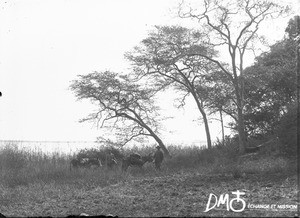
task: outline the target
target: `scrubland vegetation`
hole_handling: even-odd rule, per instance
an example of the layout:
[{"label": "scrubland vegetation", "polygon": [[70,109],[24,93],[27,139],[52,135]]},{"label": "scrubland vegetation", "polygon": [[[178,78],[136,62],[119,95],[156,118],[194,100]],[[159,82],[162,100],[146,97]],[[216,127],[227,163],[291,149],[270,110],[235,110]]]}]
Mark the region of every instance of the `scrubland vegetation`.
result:
[{"label": "scrubland vegetation", "polygon": [[[109,169],[105,167],[93,168],[83,168],[70,171],[70,160],[75,156],[57,153],[47,154],[21,149],[15,144],[8,144],[0,149],[0,212],[7,216],[63,216],[74,214],[86,213],[91,215],[110,214],[122,216],[224,216],[224,212],[229,216],[297,216],[297,210],[281,210],[255,210],[246,207],[242,213],[235,213],[226,209],[225,205],[218,209],[205,212],[206,204],[211,193],[218,195],[239,190],[246,192],[245,201],[250,204],[287,205],[295,207],[299,204],[297,198],[298,192],[297,183],[297,117],[299,117],[299,111],[295,102],[285,106],[285,112],[277,120],[269,122],[270,130],[262,128],[261,124],[253,119],[249,129],[260,130],[259,134],[249,131],[248,139],[246,148],[260,146],[258,151],[254,154],[241,155],[239,151],[239,143],[238,136],[227,137],[217,142],[209,149],[202,149],[198,147],[185,145],[170,145],[166,146],[171,157],[164,160],[161,171],[156,171],[153,163],[146,163],[142,169],[132,167],[126,172],[121,172],[120,161],[116,169]],[[144,156],[155,151],[155,145],[149,146],[134,147],[127,150],[125,145],[122,149],[97,147],[79,152],[79,156],[87,155],[93,157],[102,154],[103,149],[111,149],[117,157],[119,153],[125,155],[132,153],[138,153]]]},{"label": "scrubland vegetation", "polygon": [[[0,161],[1,167],[0,182],[2,186],[13,188],[19,186],[42,182],[44,183],[59,182],[65,182],[76,183],[76,181],[82,180],[82,184],[87,184],[91,181],[98,185],[103,186],[128,179],[128,175],[122,175],[120,166],[121,160],[117,161],[119,166],[111,170],[105,168],[105,166],[97,168],[86,169],[70,170],[70,161],[73,157],[70,155],[63,155],[58,153],[48,154],[44,154],[41,152],[36,153],[18,149],[17,145],[9,144],[0,150]],[[172,145],[168,147],[172,158],[165,158],[163,165],[163,174],[171,174],[185,170],[200,171],[204,173],[234,173],[257,173],[296,172],[296,158],[288,158],[279,153],[280,145],[279,140],[273,142],[266,150],[260,151],[258,155],[239,162],[238,149],[237,143],[228,138],[224,145],[220,144],[216,144],[212,149],[202,149],[195,146],[191,147],[186,146]],[[142,170],[131,166],[130,172],[130,176],[139,177],[152,176],[157,174],[152,163],[146,163]],[[126,151],[127,154],[133,153],[148,154],[154,151],[154,146],[146,146],[142,147],[134,147]],[[83,150],[83,153],[100,151],[102,148],[97,149]]]},{"label": "scrubland vegetation", "polygon": [[[105,167],[70,170],[71,155],[63,155],[56,153],[46,155],[40,152],[36,153],[18,149],[16,145],[11,144],[1,148],[0,155],[0,210],[4,215],[13,216],[35,216],[40,215],[63,216],[74,214],[79,214],[83,212],[94,215],[98,214],[113,214],[121,216],[184,216],[189,215],[194,216],[205,215],[204,211],[208,197],[210,193],[221,194],[230,190],[246,189],[249,197],[258,203],[262,199],[271,203],[268,196],[277,196],[276,202],[281,199],[285,203],[296,204],[297,195],[296,176],[297,172],[296,157],[280,152],[281,144],[279,139],[274,141],[255,155],[241,161],[238,154],[238,140],[228,137],[224,143],[218,142],[210,150],[187,146],[171,145],[168,148],[172,158],[164,160],[162,171],[155,171],[154,164],[146,163],[142,169],[131,167],[126,173],[122,172],[120,166],[114,169],[106,169]],[[132,153],[147,154],[153,152],[155,146],[146,146],[142,147],[134,147],[122,152],[127,154]],[[274,211],[255,211],[245,210],[244,215],[275,215]],[[295,215],[297,211],[276,211],[280,215]],[[179,204],[177,208],[171,205],[166,202],[175,200]],[[91,153],[100,150],[96,149],[84,150],[80,153]],[[219,209],[206,215],[221,215]],[[252,140],[252,144],[259,144],[264,141]],[[269,190],[264,190],[265,186],[274,187]],[[239,215],[231,212],[231,216]],[[262,191],[258,196],[257,190]],[[190,197],[184,195],[191,193]]]},{"label": "scrubland vegetation", "polygon": [[[103,149],[110,149],[116,156],[120,155],[117,167],[110,169],[106,167],[70,169],[71,155],[37,153],[18,149],[16,145],[8,145],[0,150],[0,212],[8,216],[61,216],[84,213],[93,215],[110,214],[121,216],[274,216],[297,216],[298,195],[297,180],[297,132],[299,113],[297,98],[298,94],[296,69],[299,64],[299,51],[295,49],[299,44],[299,15],[290,20],[285,31],[285,37],[270,47],[268,51],[257,57],[253,65],[244,69],[244,53],[248,50],[256,50],[257,42],[262,42],[257,32],[261,22],[269,17],[283,16],[289,8],[266,1],[231,1],[229,6],[218,1],[205,1],[203,14],[198,14],[191,8],[179,7],[179,16],[205,22],[203,31],[175,26],[157,26],[140,45],[125,55],[132,65],[132,71],[126,75],[108,71],[98,72],[78,76],[70,86],[78,100],[85,99],[98,106],[99,110],[90,114],[80,121],[95,121],[100,127],[109,131],[115,140],[102,138],[102,143],[109,142],[123,148],[119,151],[116,147],[96,148],[79,152],[78,156],[98,157],[103,156]],[[193,97],[205,126],[207,149],[202,149],[185,145],[168,145],[161,140],[160,122],[167,118],[161,117],[155,99],[156,94],[170,87],[179,92],[179,107],[184,107],[188,96]],[[126,144],[132,140],[138,140],[138,137],[152,137],[166,155],[161,171],[155,170],[153,163],[146,163],[142,169],[132,167],[126,172],[121,171],[121,156],[136,153],[144,155],[154,152],[155,145],[126,149]],[[227,125],[235,136],[225,137],[213,144],[210,137],[209,118],[217,113],[224,128],[223,116],[229,116],[233,121]],[[225,199],[220,197],[221,205],[212,210],[205,211],[210,194],[217,196],[230,193],[230,198],[247,204],[240,213],[236,213],[224,204]],[[229,56],[231,64],[219,61],[217,46],[228,46]],[[231,197],[236,190],[244,192],[243,201]],[[264,204],[267,209],[254,209]],[[245,21],[235,16],[245,15]],[[235,40],[233,34],[238,36]]]},{"label": "scrubland vegetation", "polygon": [[[49,154],[21,149],[15,144],[8,144],[0,149],[0,212],[7,216],[64,216],[85,213],[92,215],[111,214],[121,216],[220,216],[226,215],[230,216],[296,216],[297,198],[297,144],[296,137],[297,133],[294,120],[298,112],[291,109],[279,122],[276,135],[266,135],[258,139],[253,137],[248,140],[249,146],[252,147],[263,144],[257,153],[240,156],[239,152],[238,141],[237,137],[228,137],[223,141],[217,141],[211,149],[202,149],[195,146],[169,145],[168,150],[172,157],[164,160],[161,171],[156,171],[153,163],[146,163],[142,169],[132,167],[126,172],[121,172],[120,157],[132,153],[138,153],[142,155],[153,153],[155,146],[145,146],[119,149],[111,147],[96,147],[92,149],[81,150],[77,155],[83,157],[87,155],[91,157],[101,156],[106,149],[114,153],[119,159],[117,168],[111,169],[105,167],[93,168],[82,168],[70,170],[70,160],[75,156],[56,153]],[[294,209],[278,210],[257,210],[246,208],[242,213],[235,213],[226,209],[225,205],[215,210],[204,212],[210,194],[220,195],[226,193],[230,193],[237,190],[243,190],[246,194],[244,198],[248,205],[270,204],[294,206]]]}]

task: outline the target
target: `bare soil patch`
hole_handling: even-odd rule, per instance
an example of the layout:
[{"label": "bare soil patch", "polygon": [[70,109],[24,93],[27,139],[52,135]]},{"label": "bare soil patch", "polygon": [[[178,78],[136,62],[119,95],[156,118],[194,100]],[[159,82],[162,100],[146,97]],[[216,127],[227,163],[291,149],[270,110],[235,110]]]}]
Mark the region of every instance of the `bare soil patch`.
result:
[{"label": "bare soil patch", "polygon": [[297,216],[297,210],[289,210],[251,209],[246,207],[243,212],[237,213],[231,211],[227,211],[225,204],[204,213],[210,192],[220,197],[220,194],[228,193],[233,199],[232,191],[240,190],[246,193],[243,198],[247,204],[265,204],[288,205],[297,205],[297,179],[296,175],[269,174],[255,174],[247,175],[237,179],[230,175],[208,175],[197,172],[187,172],[170,175],[157,175],[153,177],[134,180],[133,179],[102,187],[97,186],[96,184],[79,187],[74,184],[51,183],[47,184],[40,183],[17,187],[12,189],[0,187],[0,212],[6,216],[58,216],[77,215],[81,213],[85,213],[92,215],[113,214],[121,217],[138,216],[136,217],[169,216],[241,216],[249,217],[274,216]]}]

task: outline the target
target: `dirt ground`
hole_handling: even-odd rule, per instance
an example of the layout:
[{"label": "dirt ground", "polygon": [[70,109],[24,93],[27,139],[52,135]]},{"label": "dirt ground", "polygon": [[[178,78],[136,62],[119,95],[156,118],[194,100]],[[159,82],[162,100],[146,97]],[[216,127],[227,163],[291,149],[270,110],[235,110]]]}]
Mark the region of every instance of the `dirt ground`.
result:
[{"label": "dirt ground", "polygon": [[[278,216],[293,217],[298,215],[295,207],[298,203],[297,198],[297,176],[287,176],[275,174],[265,175],[256,174],[235,178],[231,175],[206,175],[195,172],[185,172],[170,176],[158,175],[151,178],[126,181],[104,187],[91,186],[87,187],[79,188],[70,184],[37,184],[16,188],[9,190],[0,186],[0,212],[6,216],[59,216],[59,217],[84,213],[91,215],[105,215],[110,214],[122,217],[122,216],[129,217],[135,216],[139,217],[172,216],[230,216],[247,217]],[[205,212],[210,194],[214,194],[218,199],[223,194],[229,194],[229,202],[236,197],[232,192],[238,191],[246,193],[241,197],[246,205],[245,209],[240,212],[233,212],[229,207],[229,211],[227,210],[226,203]],[[236,210],[242,207],[242,201],[232,205]],[[208,206],[211,207],[214,205],[213,199]],[[264,208],[256,208],[264,206]]]}]

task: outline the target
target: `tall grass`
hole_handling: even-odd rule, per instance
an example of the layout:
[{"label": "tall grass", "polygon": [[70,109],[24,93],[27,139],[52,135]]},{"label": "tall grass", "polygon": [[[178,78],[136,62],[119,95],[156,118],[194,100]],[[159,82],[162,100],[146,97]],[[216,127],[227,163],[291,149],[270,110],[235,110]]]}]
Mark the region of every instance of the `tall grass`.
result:
[{"label": "tall grass", "polygon": [[68,163],[68,157],[61,155],[57,153],[50,154],[46,154],[40,151],[34,151],[22,149],[18,149],[18,146],[15,144],[7,144],[4,148],[0,149],[0,182],[5,185],[11,186],[24,185],[37,181],[51,181],[49,180],[65,177],[65,173]]},{"label": "tall grass", "polygon": [[[46,154],[38,150],[34,150],[19,149],[16,144],[8,144],[4,147],[0,149],[0,186],[2,185],[10,187],[14,187],[22,185],[28,185],[34,183],[65,183],[79,187],[86,188],[90,188],[98,186],[104,186],[142,177],[148,177],[175,173],[189,170],[216,173],[235,173],[236,171],[249,173],[262,172],[277,172],[284,171],[290,167],[287,160],[273,156],[263,156],[258,160],[250,161],[246,161],[240,164],[237,163],[238,155],[238,145],[236,140],[228,139],[222,143],[218,142],[210,150],[193,146],[170,145],[168,148],[172,158],[164,160],[161,172],[155,170],[153,163],[146,163],[142,169],[132,167],[125,173],[121,171],[120,166],[113,170],[106,169],[106,168],[70,170],[70,160],[74,156],[70,154],[50,153]],[[154,144],[153,146],[146,146],[134,147],[120,151],[122,154],[127,155],[131,153],[138,153],[142,155],[147,155],[156,151]]]}]

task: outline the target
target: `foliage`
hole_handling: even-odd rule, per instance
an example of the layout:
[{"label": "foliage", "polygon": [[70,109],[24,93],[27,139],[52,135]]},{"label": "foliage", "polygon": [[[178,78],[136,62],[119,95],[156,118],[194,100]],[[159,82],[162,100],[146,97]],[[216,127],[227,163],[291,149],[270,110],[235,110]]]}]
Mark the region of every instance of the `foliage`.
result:
[{"label": "foliage", "polygon": [[215,145],[216,149],[217,149],[220,151],[221,155],[227,159],[235,160],[236,159],[239,152],[239,144],[238,135],[236,135],[232,137],[226,136],[224,142],[217,141]]},{"label": "foliage", "polygon": [[183,107],[185,105],[186,97],[190,95],[192,96],[203,119],[205,126],[208,148],[211,148],[211,142],[208,122],[205,109],[208,96],[208,91],[205,78],[213,69],[213,65],[203,57],[189,56],[190,53],[201,53],[211,57],[215,55],[215,51],[208,45],[202,42],[206,36],[206,35],[198,31],[178,26],[156,26],[154,30],[150,32],[147,38],[142,41],[140,47],[135,47],[133,51],[126,54],[127,59],[131,61],[135,75],[139,78],[144,78],[151,82],[159,90],[163,90],[167,87],[171,86],[182,95],[178,97],[179,107]]},{"label": "foliage", "polygon": [[94,158],[98,158],[104,163],[106,159],[107,155],[113,154],[113,155],[115,159],[120,161],[123,157],[124,156],[119,149],[112,147],[102,147],[98,148],[82,149],[77,153],[76,157],[77,159],[90,158],[90,159]]},{"label": "foliage", "polygon": [[283,115],[284,116],[280,119],[279,124],[276,130],[277,133],[279,137],[281,143],[280,150],[281,154],[285,156],[296,156],[297,154],[297,150],[298,142],[297,138],[299,133],[297,121],[300,117],[300,113],[298,107],[299,107],[297,103],[295,103],[291,105],[290,104],[287,110],[287,113]]},{"label": "foliage", "polygon": [[198,167],[199,167],[199,165],[204,163],[204,162],[201,158],[201,156],[203,149],[200,148],[196,146],[186,147],[172,145],[172,146],[169,147],[170,152],[172,155],[172,159],[166,160],[164,164],[167,169],[175,171],[180,170],[194,169]]},{"label": "foliage", "polygon": [[287,28],[286,27],[285,31],[287,34],[289,39],[291,39],[299,42],[300,38],[299,40],[300,32],[300,16],[298,15],[295,16],[295,17],[289,20]]},{"label": "foliage", "polygon": [[[244,56],[248,50],[254,50],[258,42],[264,42],[263,38],[258,35],[258,30],[262,22],[270,18],[275,18],[283,14],[287,13],[289,9],[269,1],[244,0],[238,1],[216,1],[204,0],[201,5],[193,6],[189,4],[182,2],[179,8],[179,16],[183,18],[187,18],[198,21],[203,31],[207,33],[207,42],[206,43],[216,49],[222,47],[222,46],[227,48],[229,60],[228,64],[224,63],[217,57],[211,57],[205,54],[206,53],[196,52],[190,53],[191,56],[198,56],[206,59],[217,66],[220,73],[227,77],[230,82],[231,89],[234,93],[234,103],[236,108],[237,126],[239,138],[240,153],[244,153],[246,142],[245,126],[243,113],[244,101]],[[218,104],[216,109],[220,109]]]},{"label": "foliage", "polygon": [[[159,107],[155,106],[154,101],[154,96],[157,92],[150,87],[145,87],[144,85],[133,82],[129,75],[123,75],[107,71],[103,72],[96,72],[85,75],[79,75],[79,79],[73,81],[70,87],[74,92],[78,99],[88,99],[98,106],[97,112],[91,114],[81,121],[93,120],[97,122],[101,128],[107,128],[111,134],[113,128],[117,142],[113,144],[119,144],[122,146],[133,140],[138,140],[144,137],[151,137],[157,141],[164,151],[164,152],[168,154],[168,152],[158,134],[160,128],[158,111]],[[113,141],[109,139],[106,139],[102,142]]]},{"label": "foliage", "polygon": [[[0,152],[2,156],[10,152],[13,157],[22,154],[22,167],[8,167],[10,162],[5,163],[2,158],[2,167],[0,173],[0,185],[11,187],[22,186],[26,186],[37,183],[69,183],[75,185],[76,187],[103,186],[120,182],[130,178],[143,177],[150,177],[157,174],[153,163],[148,163],[144,166],[142,171],[137,168],[131,168],[128,175],[122,175],[121,169],[107,170],[105,168],[87,169],[81,169],[70,171],[70,164],[71,156],[63,156],[56,153],[51,155],[38,152],[28,152],[23,150],[19,150],[14,147],[7,146]],[[212,149],[203,149],[195,146],[189,147],[171,145],[169,148],[172,158],[164,160],[162,167],[164,174],[173,175],[174,173],[185,172],[192,170],[202,170],[206,172],[215,173],[220,172],[235,175],[238,171],[239,175],[250,172],[258,173],[267,171],[274,172],[284,172],[287,166],[284,158],[279,158],[271,156],[265,159],[266,154],[264,152],[259,158],[266,161],[266,166],[262,169],[258,164],[254,164],[259,160],[249,161],[237,166],[238,144],[238,139],[236,135],[235,137],[226,137],[225,142],[217,142]],[[100,157],[108,152],[113,152],[116,158],[126,156],[133,153],[138,153],[142,155],[154,154],[155,146],[150,146],[134,147],[120,150],[115,148],[107,147],[100,147],[96,149],[86,149],[78,152],[77,156],[92,158],[93,157]],[[282,128],[286,128],[286,132],[282,131],[284,136],[290,130],[287,127],[291,120],[295,120],[293,116],[286,116],[289,118],[283,122]],[[283,140],[289,139],[290,135],[288,134]],[[9,158],[4,160],[11,160]]]},{"label": "foliage", "polygon": [[297,90],[296,65],[296,49],[297,45],[296,41],[289,38],[286,38],[270,47],[270,51],[262,54],[256,59],[256,63],[252,66],[246,69],[245,70],[245,119],[247,132],[251,136],[269,134],[274,134],[275,128],[282,115],[286,113],[287,107],[291,103],[296,101]]},{"label": "foliage", "polygon": [[207,100],[208,102],[207,104],[211,114],[213,114],[220,111],[225,114],[230,116],[236,123],[238,118],[237,116],[236,109],[234,102],[234,90],[232,86],[229,84],[231,83],[227,76],[226,76],[218,71],[213,71],[210,75],[206,76],[206,79],[210,86],[208,90],[208,96]]}]

